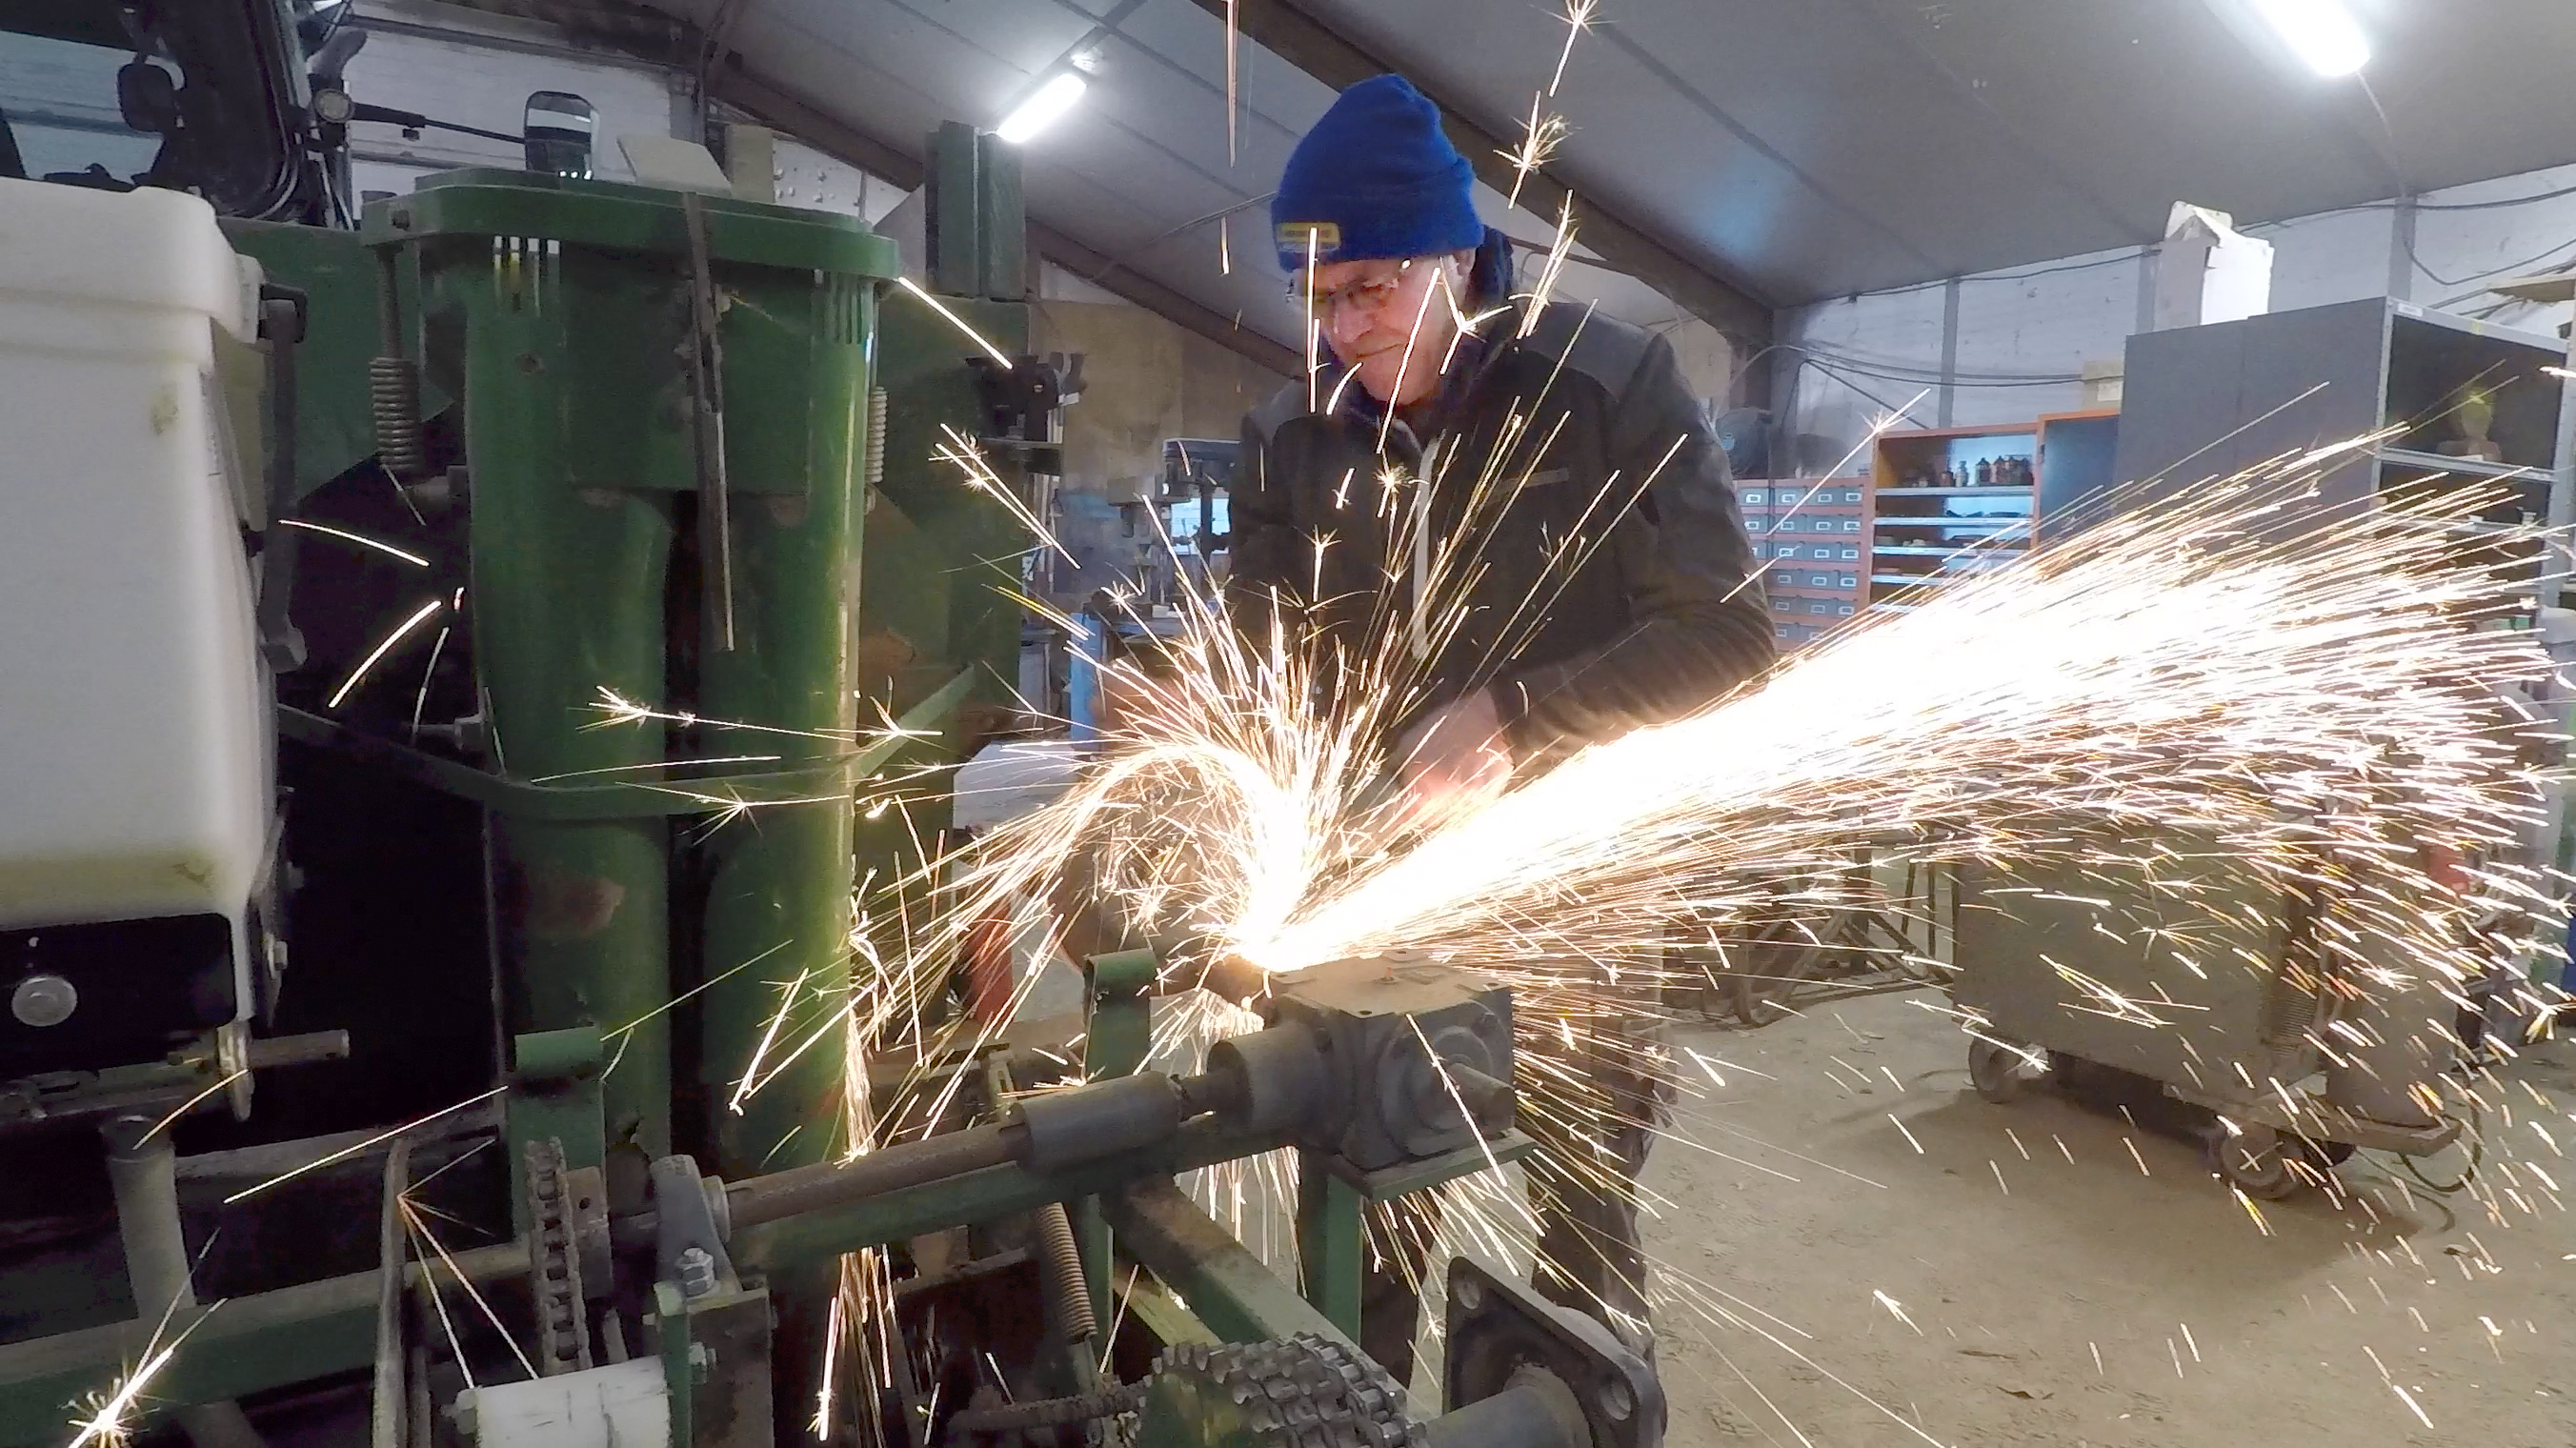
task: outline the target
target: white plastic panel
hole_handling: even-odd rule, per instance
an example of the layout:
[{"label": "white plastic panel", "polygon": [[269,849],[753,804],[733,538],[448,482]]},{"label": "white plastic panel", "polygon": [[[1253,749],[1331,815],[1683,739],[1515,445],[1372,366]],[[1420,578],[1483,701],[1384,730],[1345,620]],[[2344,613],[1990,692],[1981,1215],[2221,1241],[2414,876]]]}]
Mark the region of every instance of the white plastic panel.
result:
[{"label": "white plastic panel", "polygon": [[206,203],[171,192],[110,193],[0,179],[0,468],[0,929],[209,912],[240,921],[263,852],[269,808],[269,751],[246,557],[233,498],[234,453],[213,384],[216,331],[249,335],[257,277],[229,250]]}]

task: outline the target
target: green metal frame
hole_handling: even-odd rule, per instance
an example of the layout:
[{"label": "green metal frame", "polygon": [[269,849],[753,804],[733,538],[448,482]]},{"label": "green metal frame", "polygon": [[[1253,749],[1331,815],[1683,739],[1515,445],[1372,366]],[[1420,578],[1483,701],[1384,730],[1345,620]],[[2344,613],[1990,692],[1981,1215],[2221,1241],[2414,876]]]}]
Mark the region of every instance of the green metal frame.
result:
[{"label": "green metal frame", "polygon": [[[419,267],[424,370],[461,388],[469,476],[476,656],[501,772],[525,777],[665,764],[660,728],[591,729],[600,689],[658,705],[673,637],[695,625],[699,713],[758,727],[759,751],[789,758],[748,797],[762,803],[839,805],[853,785],[849,567],[867,436],[876,283],[897,273],[896,248],[852,218],[722,199],[698,203],[731,418],[721,459],[728,486],[699,500],[731,521],[695,530],[703,549],[730,535],[732,639],[665,595],[688,515],[678,495],[702,483],[688,371],[677,364],[691,330],[691,207],[671,192],[515,172],[465,171],[428,178],[413,194],[369,207],[363,237]],[[724,807],[694,841],[709,885],[697,938],[680,958],[705,970],[687,1139],[709,1141],[716,1170],[735,1176],[826,1156],[834,1144],[810,1123],[837,1118],[841,1042],[819,1037],[759,1093],[736,1094],[777,1017],[831,1019],[843,998],[852,818],[848,807],[745,810]],[[653,1157],[673,1149],[672,973],[671,830],[660,816],[701,810],[634,807],[634,785],[569,796],[490,790],[503,863],[512,1023],[539,1030],[582,1024],[628,1031],[607,1095],[610,1135]],[[695,742],[712,758],[750,752],[739,731],[709,725]],[[768,976],[732,970],[768,958],[805,998],[782,1003]],[[535,802],[605,806],[578,819],[513,807]],[[727,781],[689,781],[687,792],[726,801]],[[763,787],[821,785],[800,798]]]},{"label": "green metal frame", "polygon": [[[1160,971],[1160,960],[1150,948],[1094,956],[1084,961],[1086,1015],[1083,1058],[1086,1079],[1095,1081],[1131,1074],[1142,1067],[1151,1050],[1151,993]],[[1101,1199],[1088,1195],[1070,1206],[1097,1320],[1104,1324],[1113,1320],[1115,1237]]]},{"label": "green metal frame", "polygon": [[1317,1153],[1302,1150],[1298,1155],[1297,1239],[1301,1289],[1305,1300],[1350,1338],[1359,1337],[1366,1256],[1364,1197],[1350,1184],[1328,1170]]}]

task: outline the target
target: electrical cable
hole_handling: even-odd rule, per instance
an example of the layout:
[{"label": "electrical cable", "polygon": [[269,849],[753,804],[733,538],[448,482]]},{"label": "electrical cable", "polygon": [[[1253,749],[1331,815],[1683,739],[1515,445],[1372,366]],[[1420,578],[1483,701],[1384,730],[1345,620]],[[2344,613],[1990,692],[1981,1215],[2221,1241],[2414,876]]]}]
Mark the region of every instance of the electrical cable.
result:
[{"label": "electrical cable", "polygon": [[1937,370],[1918,368],[1899,363],[1886,363],[1813,349],[1807,349],[1810,356],[1842,369],[1881,380],[1925,386],[1944,386],[2009,389],[2056,386],[2082,382],[2081,374],[2017,374],[1954,372],[1946,376]]},{"label": "electrical cable", "polygon": [[[1956,279],[1964,285],[1997,282],[2009,282],[2136,262],[2136,255],[2119,254],[2088,261],[2059,264],[2021,272],[1962,275]],[[2576,195],[2576,185],[2524,196],[2472,202],[2413,202],[2416,211],[2455,213],[2508,209]],[[2402,202],[2391,199],[2366,202],[2269,222],[2252,223],[2240,228],[2247,232],[2270,231],[2338,215],[2396,209]],[[1902,295],[1946,286],[1951,278],[1850,294],[1849,299]],[[2445,286],[2466,284],[2446,281],[2425,268],[2425,274]],[[2483,276],[2502,275],[2494,271]]]},{"label": "electrical cable", "polygon": [[1833,380],[1842,386],[1875,404],[1884,412],[1893,415],[1900,414],[1902,409],[1862,387],[1834,369],[1811,358],[1802,358],[1800,364],[1801,371],[1811,368]]},{"label": "electrical cable", "polygon": [[[2461,212],[2504,209],[2572,196],[2576,196],[2576,185],[2532,195],[2479,202],[2443,203],[2417,202],[2416,209],[2420,211]],[[2391,202],[2378,205],[2392,206],[2396,203]]]},{"label": "electrical cable", "polygon": [[[2407,257],[2418,272],[2444,287],[2462,287],[2499,277],[2525,275],[2531,267],[2576,247],[2576,242],[2561,242],[2532,257],[2494,269],[2457,278],[2445,277],[2434,271],[2422,261],[2411,239],[2404,244]],[[2484,288],[2462,294],[2457,300],[2480,295]]]},{"label": "electrical cable", "polygon": [[1796,351],[1809,358],[1820,359],[1846,369],[1886,380],[1931,385],[1950,383],[1961,385],[2041,386],[2083,381],[2081,375],[2010,373],[1954,372],[1947,377],[1935,369],[1892,360],[1857,356],[1793,343],[1776,343],[1774,349]]},{"label": "electrical cable", "polygon": [[[2010,282],[2066,273],[2083,271],[2138,261],[2136,254],[2125,252],[2082,262],[2063,263],[2015,273],[1986,273],[1963,275],[1955,279],[1964,285],[1973,284]],[[1945,287],[1952,278],[1941,279],[1898,287],[1851,294],[1851,299],[1899,295]]]},{"label": "electrical cable", "polygon": [[2464,1191],[2473,1181],[2482,1163],[2483,1152],[2482,1129],[2482,1114],[2473,1095],[2468,1101],[2469,1117],[2460,1135],[2468,1145],[2468,1160],[2456,1182],[2448,1185],[2433,1182],[2424,1175],[2411,1155],[2397,1154],[2398,1165],[2420,1185],[2437,1195],[2448,1196]]}]

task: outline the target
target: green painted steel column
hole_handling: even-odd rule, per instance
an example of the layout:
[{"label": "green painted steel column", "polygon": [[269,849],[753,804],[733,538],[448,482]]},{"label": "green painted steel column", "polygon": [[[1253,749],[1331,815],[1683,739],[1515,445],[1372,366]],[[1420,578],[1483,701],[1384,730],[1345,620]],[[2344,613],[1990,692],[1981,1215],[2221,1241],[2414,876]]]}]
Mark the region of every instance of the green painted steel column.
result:
[{"label": "green painted steel column", "polygon": [[[488,705],[495,766],[512,777],[529,778],[648,765],[664,755],[659,726],[598,728],[601,689],[657,706],[666,697],[663,598],[675,529],[668,494],[576,484],[567,413],[606,404],[580,387],[580,349],[633,344],[581,331],[622,279],[564,260],[544,243],[459,236],[423,248],[436,314],[461,318],[476,663]],[[611,1032],[654,1013],[669,997],[667,825],[657,818],[550,824],[495,816],[509,1029],[514,1034],[587,1026]],[[670,1151],[670,1028],[665,1014],[629,1031],[603,1087],[608,1135],[656,1156]]]},{"label": "green painted steel column", "polygon": [[[873,284],[852,277],[794,278],[803,291],[748,282],[723,321],[735,638],[728,649],[712,617],[701,626],[700,709],[707,718],[750,727],[710,727],[702,746],[715,756],[784,755],[779,768],[845,757],[860,747],[848,634],[858,479],[866,437]],[[721,819],[701,847],[709,882],[704,921],[702,1076],[718,1173],[737,1178],[823,1159],[841,1143],[844,1042],[838,1025],[849,995],[853,815],[847,793],[818,794],[812,802],[771,806]],[[736,285],[719,260],[719,288]]]},{"label": "green painted steel column", "polygon": [[[465,395],[477,664],[493,725],[492,770],[519,780],[598,769],[650,786],[653,765],[754,754],[785,759],[692,770],[690,791],[722,801],[727,773],[772,773],[771,764],[831,762],[853,751],[847,638],[853,490],[863,442],[875,284],[898,270],[896,248],[852,217],[512,171],[458,171],[425,178],[413,193],[368,208],[367,242],[418,252],[425,372]],[[771,1067],[839,1010],[851,875],[849,811],[828,768],[812,790],[817,799],[674,828],[652,813],[593,822],[540,822],[496,808],[502,948],[513,1032],[630,1025],[605,1084],[608,1130],[655,1156],[684,1144],[730,1176],[822,1157],[839,1120],[840,1040],[828,1031],[737,1115],[727,1109],[788,981],[803,979]],[[711,491],[697,466],[690,347],[699,254],[709,261],[725,367],[736,648],[700,647],[698,590],[675,593],[675,549]],[[674,1012],[673,828],[689,839],[686,962],[697,980],[745,966]],[[827,737],[606,720],[602,689],[646,706]],[[691,1021],[686,1099],[675,1142],[672,1031]]]},{"label": "green painted steel column", "polygon": [[1365,1200],[1359,1191],[1325,1169],[1313,1152],[1299,1151],[1298,1241],[1301,1288],[1305,1299],[1355,1341],[1359,1337],[1366,1258]]},{"label": "green painted steel column", "polygon": [[[712,539],[725,538],[731,639],[720,607],[704,612],[698,630],[699,713],[713,722],[697,743],[712,757],[782,755],[779,767],[846,759],[862,748],[850,646],[858,497],[867,444],[875,282],[860,276],[732,265],[719,251],[711,261],[720,295],[728,528],[698,527],[701,575],[714,566]],[[825,1160],[845,1143],[846,1009],[850,991],[854,812],[848,782],[803,801],[717,817],[695,847],[706,885],[700,955],[704,981],[696,1059],[713,1171],[734,1179]],[[839,1266],[828,1261],[772,1270],[767,1281],[777,1316],[772,1346],[782,1442],[813,1398]]]}]

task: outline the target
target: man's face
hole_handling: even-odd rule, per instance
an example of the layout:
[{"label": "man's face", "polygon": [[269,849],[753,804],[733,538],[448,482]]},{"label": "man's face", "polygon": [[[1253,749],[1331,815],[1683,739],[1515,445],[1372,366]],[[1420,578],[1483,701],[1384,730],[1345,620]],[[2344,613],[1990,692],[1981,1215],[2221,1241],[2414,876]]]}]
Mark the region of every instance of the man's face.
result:
[{"label": "man's face", "polygon": [[1355,374],[1358,384],[1383,405],[1413,405],[1434,392],[1459,326],[1456,269],[1448,256],[1402,260],[1365,260],[1323,263],[1313,270],[1313,306],[1324,337],[1336,359]]}]

